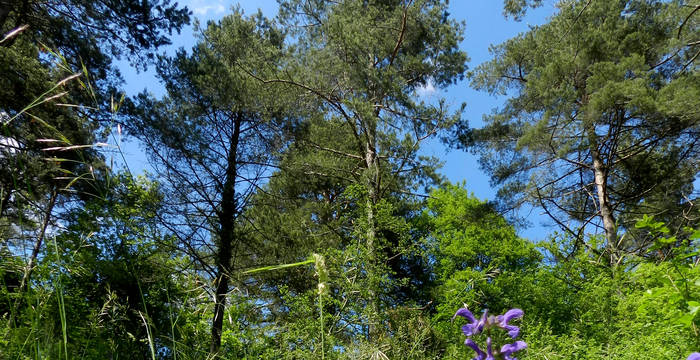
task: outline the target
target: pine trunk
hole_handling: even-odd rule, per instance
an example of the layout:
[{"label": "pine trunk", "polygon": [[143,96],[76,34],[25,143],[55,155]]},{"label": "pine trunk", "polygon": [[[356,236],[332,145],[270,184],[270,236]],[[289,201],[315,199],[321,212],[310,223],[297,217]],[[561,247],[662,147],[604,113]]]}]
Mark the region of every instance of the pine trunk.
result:
[{"label": "pine trunk", "polygon": [[237,150],[240,134],[242,116],[238,114],[233,118],[234,124],[233,134],[230,143],[227,164],[226,177],[222,194],[221,207],[218,212],[219,223],[220,227],[218,253],[216,259],[217,272],[215,280],[214,313],[212,324],[210,352],[213,358],[218,355],[221,345],[221,340],[223,329],[223,322],[226,304],[226,297],[229,287],[230,268],[233,255],[233,245],[235,241],[235,220],[237,215],[235,186],[237,175]]},{"label": "pine trunk", "polygon": [[598,206],[610,254],[610,264],[614,265],[616,261],[618,241],[616,223],[613,213],[612,207],[608,192],[607,183],[607,170],[601,158],[601,156],[596,144],[592,144],[591,151],[593,163],[594,179],[598,201]]}]

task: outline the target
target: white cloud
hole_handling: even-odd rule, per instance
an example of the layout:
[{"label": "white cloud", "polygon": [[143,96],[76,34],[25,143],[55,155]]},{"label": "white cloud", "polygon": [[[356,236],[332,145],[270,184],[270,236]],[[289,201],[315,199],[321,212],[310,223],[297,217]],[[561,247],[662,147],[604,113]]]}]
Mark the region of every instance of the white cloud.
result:
[{"label": "white cloud", "polygon": [[193,12],[195,16],[217,15],[221,14],[225,12],[226,8],[222,1],[193,0],[186,4]]},{"label": "white cloud", "polygon": [[223,5],[218,5],[214,6],[203,6],[195,8],[193,8],[193,14],[203,16],[212,11],[215,13],[213,14],[219,14],[225,11],[225,9]]},{"label": "white cloud", "polygon": [[425,85],[421,86],[416,89],[416,94],[420,97],[429,97],[434,94],[437,90],[434,86],[432,79],[429,79]]}]

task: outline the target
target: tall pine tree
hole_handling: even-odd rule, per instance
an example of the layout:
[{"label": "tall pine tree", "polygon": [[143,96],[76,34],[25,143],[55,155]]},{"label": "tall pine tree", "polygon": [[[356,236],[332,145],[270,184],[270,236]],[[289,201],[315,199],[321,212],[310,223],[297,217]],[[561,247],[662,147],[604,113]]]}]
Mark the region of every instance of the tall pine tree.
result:
[{"label": "tall pine tree", "polygon": [[649,244],[633,241],[631,236],[622,237],[620,228],[626,229],[644,213],[678,216],[693,203],[686,198],[692,191],[692,183],[698,171],[700,119],[696,111],[700,92],[697,69],[698,25],[693,9],[681,2],[631,1],[586,1],[560,2],[558,12],[547,24],[536,27],[492,49],[494,59],[478,67],[473,78],[473,86],[497,94],[512,94],[504,106],[487,117],[487,125],[482,129],[461,129],[459,144],[480,153],[482,166],[500,187],[499,196],[506,208],[514,208],[526,203],[542,208],[558,225],[582,242],[584,233],[600,228],[606,239],[603,251],[611,264],[617,263],[625,252],[642,250]]}]

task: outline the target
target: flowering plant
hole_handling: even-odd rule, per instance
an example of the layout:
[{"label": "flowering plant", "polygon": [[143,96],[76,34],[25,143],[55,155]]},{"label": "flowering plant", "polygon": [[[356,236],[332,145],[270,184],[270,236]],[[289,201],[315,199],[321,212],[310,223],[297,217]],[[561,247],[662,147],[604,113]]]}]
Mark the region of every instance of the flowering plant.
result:
[{"label": "flowering plant", "polygon": [[495,350],[493,348],[492,340],[489,335],[486,340],[486,351],[482,350],[471,337],[485,331],[490,334],[490,328],[500,328],[506,330],[509,337],[515,339],[519,334],[519,327],[509,324],[510,321],[522,317],[524,313],[521,309],[514,309],[508,310],[504,315],[489,316],[487,309],[479,320],[478,320],[466,306],[458,310],[453,318],[460,316],[466,318],[468,323],[462,326],[462,331],[467,338],[464,343],[475,351],[477,355],[471,360],[494,360],[498,359],[509,360],[518,360],[512,354],[516,352],[525,349],[528,345],[523,341],[517,341],[505,344]]}]

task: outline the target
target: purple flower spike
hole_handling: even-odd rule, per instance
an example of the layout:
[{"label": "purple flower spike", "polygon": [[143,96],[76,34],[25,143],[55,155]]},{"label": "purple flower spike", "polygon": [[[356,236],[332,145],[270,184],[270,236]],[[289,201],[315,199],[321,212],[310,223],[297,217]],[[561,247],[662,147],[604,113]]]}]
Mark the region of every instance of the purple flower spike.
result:
[{"label": "purple flower spike", "polygon": [[488,337],[487,340],[487,345],[486,360],[495,360],[495,358],[493,354],[492,346],[492,342],[490,337]]},{"label": "purple flower spike", "polygon": [[[485,310],[482,316],[478,320],[465,304],[465,307],[458,310],[453,317],[453,319],[458,316],[464,317],[468,322],[466,325],[462,326],[462,331],[467,337],[465,344],[476,352],[475,356],[471,360],[496,360],[496,358],[506,360],[518,360],[512,355],[515,353],[526,348],[527,344],[523,341],[516,341],[511,344],[507,344],[502,346],[499,351],[494,351],[491,337],[487,337],[486,342],[486,351],[480,349],[476,342],[470,337],[480,333],[486,328],[499,327],[505,329],[512,338],[516,338],[519,334],[519,327],[507,323],[512,320],[523,317],[524,313],[521,309],[514,309],[508,310],[505,314],[496,316],[488,316],[488,310]],[[686,360],[700,360],[700,353],[697,358],[692,355]]]},{"label": "purple flower spike", "polygon": [[523,341],[516,341],[515,343],[503,345],[500,351],[501,354],[504,355],[504,359],[507,360],[517,360],[516,358],[512,356],[512,354],[518,351],[525,349],[528,345]]},{"label": "purple flower spike", "polygon": [[496,320],[497,320],[498,326],[508,331],[509,336],[514,339],[519,335],[519,327],[513,325],[509,325],[508,322],[513,319],[520,318],[523,316],[524,312],[520,309],[512,309],[507,311],[504,315],[499,315]]},{"label": "purple flower spike", "polygon": [[453,318],[457,316],[461,316],[468,320],[471,323],[465,324],[467,325],[462,326],[462,330],[466,337],[472,336],[480,333],[484,327],[486,320],[485,315],[481,320],[477,320],[471,312],[465,307],[458,310]]},{"label": "purple flower spike", "polygon": [[478,324],[478,322],[474,322],[476,323],[468,324],[462,326],[462,330],[465,336],[471,336],[476,335],[480,333],[481,329]]},{"label": "purple flower spike", "polygon": [[488,310],[486,309],[483,314],[481,318],[476,325],[478,331],[477,333],[481,332],[487,323],[488,321]]},{"label": "purple flower spike", "polygon": [[696,352],[691,354],[690,354],[687,360],[700,360],[700,353]]},{"label": "purple flower spike", "polygon": [[502,317],[503,324],[504,323],[506,323],[513,319],[517,318],[521,318],[524,314],[523,310],[515,308],[507,311]]},{"label": "purple flower spike", "polygon": [[486,360],[486,355],[478,346],[472,339],[467,338],[465,341],[465,345],[466,345],[473,349],[476,353],[476,356],[471,360]]},{"label": "purple flower spike", "polygon": [[469,311],[467,307],[465,306],[464,308],[460,308],[455,314],[452,319],[453,321],[457,316],[461,316],[467,319],[468,321],[473,322],[476,320],[473,314]]},{"label": "purple flower spike", "polygon": [[517,337],[519,334],[519,327],[511,325],[510,325],[503,326],[503,328],[508,331],[508,335],[513,339],[517,338]]}]

